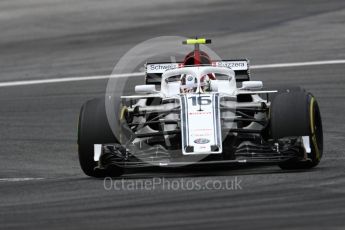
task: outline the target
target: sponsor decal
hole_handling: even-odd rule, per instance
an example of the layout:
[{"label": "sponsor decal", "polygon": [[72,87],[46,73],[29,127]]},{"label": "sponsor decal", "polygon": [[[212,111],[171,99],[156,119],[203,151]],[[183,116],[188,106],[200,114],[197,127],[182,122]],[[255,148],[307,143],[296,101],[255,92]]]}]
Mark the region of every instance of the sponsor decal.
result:
[{"label": "sponsor decal", "polygon": [[161,64],[147,64],[146,68],[148,73],[162,73],[166,71],[171,69],[175,69],[179,67],[179,64],[177,63],[163,63]]},{"label": "sponsor decal", "polygon": [[205,138],[197,138],[199,139],[195,139],[194,142],[194,143],[199,144],[206,144],[210,142],[210,140]]},{"label": "sponsor decal", "polygon": [[189,76],[187,80],[188,81],[192,81],[193,80],[193,76]]},{"label": "sponsor decal", "polygon": [[247,70],[248,68],[247,62],[245,61],[217,61],[212,63],[212,66],[225,67],[230,68],[234,70]]},{"label": "sponsor decal", "polygon": [[211,115],[211,112],[205,112],[201,111],[203,112],[190,112],[187,114],[192,115]]}]

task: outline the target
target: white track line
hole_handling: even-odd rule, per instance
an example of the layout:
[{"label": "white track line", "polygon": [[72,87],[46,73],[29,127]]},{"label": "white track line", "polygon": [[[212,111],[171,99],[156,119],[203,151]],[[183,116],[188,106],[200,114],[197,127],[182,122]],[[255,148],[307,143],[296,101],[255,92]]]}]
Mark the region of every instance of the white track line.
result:
[{"label": "white track line", "polygon": [[318,61],[304,62],[286,63],[269,64],[259,65],[255,65],[249,67],[252,69],[258,69],[277,68],[293,67],[308,66],[322,65],[341,64],[345,64],[345,60],[326,60],[324,61]]},{"label": "white track line", "polygon": [[[46,84],[53,83],[70,82],[81,81],[96,80],[112,78],[135,77],[144,75],[144,72],[134,72],[136,73],[131,73],[111,75],[88,76],[73,77],[65,78],[46,79],[34,80],[20,81],[0,82],[0,87],[20,86],[29,85]],[[333,60],[315,61],[307,62],[285,63],[268,64],[260,65],[253,65],[249,68],[254,69],[260,69],[277,68],[296,67],[307,66],[324,65],[341,64],[345,64],[344,58],[339,60]]]},{"label": "white track line", "polygon": [[38,180],[42,180],[45,178],[0,178],[0,182],[18,182],[27,181]]},{"label": "white track line", "polygon": [[74,77],[64,78],[48,79],[34,80],[20,81],[4,82],[0,82],[0,87],[19,86],[27,85],[46,84],[53,83],[70,82],[79,81],[96,80],[114,78],[130,77],[141,76],[145,74],[141,72],[137,72],[135,73],[130,73],[113,75],[109,75],[89,76]]}]

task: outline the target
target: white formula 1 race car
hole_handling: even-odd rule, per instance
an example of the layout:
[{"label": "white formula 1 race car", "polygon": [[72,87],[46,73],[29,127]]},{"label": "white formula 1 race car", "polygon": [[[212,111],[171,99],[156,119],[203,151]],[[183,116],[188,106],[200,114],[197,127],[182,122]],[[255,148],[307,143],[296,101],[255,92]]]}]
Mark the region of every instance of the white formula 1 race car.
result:
[{"label": "white formula 1 race car", "polygon": [[80,113],[78,129],[78,146],[80,165],[85,174],[93,177],[116,176],[123,174],[126,168],[157,167],[188,167],[192,165],[209,165],[214,166],[232,164],[277,164],[283,169],[307,169],[316,166],[320,161],[323,151],[323,140],[322,123],[318,104],[314,96],[300,87],[280,87],[274,90],[263,90],[262,81],[250,81],[248,60],[211,60],[207,54],[200,50],[200,44],[210,43],[209,39],[188,39],[182,43],[194,45],[194,50],[186,56],[182,63],[146,63],[145,84],[135,86],[135,95],[123,96],[115,98],[105,97],[92,99],[83,104]]}]

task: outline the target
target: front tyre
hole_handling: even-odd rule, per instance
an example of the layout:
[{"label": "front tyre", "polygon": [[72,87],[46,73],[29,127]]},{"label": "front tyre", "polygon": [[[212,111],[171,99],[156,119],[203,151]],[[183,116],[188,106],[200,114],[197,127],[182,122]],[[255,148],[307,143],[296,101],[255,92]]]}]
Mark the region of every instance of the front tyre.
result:
[{"label": "front tyre", "polygon": [[[80,111],[78,126],[78,153],[80,165],[82,170],[86,175],[94,177],[103,177],[108,175],[107,171],[98,170],[94,170],[98,162],[94,161],[94,144],[118,143],[109,125],[106,113],[105,106],[105,102],[104,97],[101,98],[96,98],[88,101],[83,104]],[[114,169],[117,175],[122,175],[122,168]]]},{"label": "front tyre", "polygon": [[[311,153],[308,153],[308,160],[300,159],[295,159],[284,162],[279,165],[282,169],[308,169],[314,167],[319,164],[323,154],[323,138],[322,123],[320,111],[318,104],[315,98],[311,93],[303,92],[288,92],[277,95],[272,102],[270,114],[271,117],[270,124],[271,135],[273,139],[278,139],[286,137],[301,136],[309,136],[309,138]],[[304,156],[304,150],[302,147],[300,154]]]}]

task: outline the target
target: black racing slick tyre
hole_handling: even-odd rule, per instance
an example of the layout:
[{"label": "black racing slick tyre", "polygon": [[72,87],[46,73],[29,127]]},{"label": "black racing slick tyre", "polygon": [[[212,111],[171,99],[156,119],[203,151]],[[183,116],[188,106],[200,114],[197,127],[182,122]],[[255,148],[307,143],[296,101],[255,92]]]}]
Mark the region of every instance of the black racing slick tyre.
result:
[{"label": "black racing slick tyre", "polygon": [[106,173],[95,169],[97,163],[94,159],[94,144],[117,143],[117,141],[109,125],[106,113],[105,107],[105,103],[104,98],[95,98],[84,103],[80,111],[78,126],[78,152],[80,165],[82,170],[86,175],[94,177],[100,177],[107,176]]},{"label": "black racing slick tyre", "polygon": [[[295,92],[285,92],[277,95],[272,102],[270,112],[270,127],[271,137],[277,140],[286,137],[290,137],[309,136],[309,138],[311,153],[308,153],[308,160],[295,159],[284,162],[279,165],[282,169],[306,169],[314,167],[319,164],[323,153],[323,138],[322,123],[320,111],[317,101],[313,95],[304,91]],[[304,155],[304,149],[301,149],[301,155]]]}]

